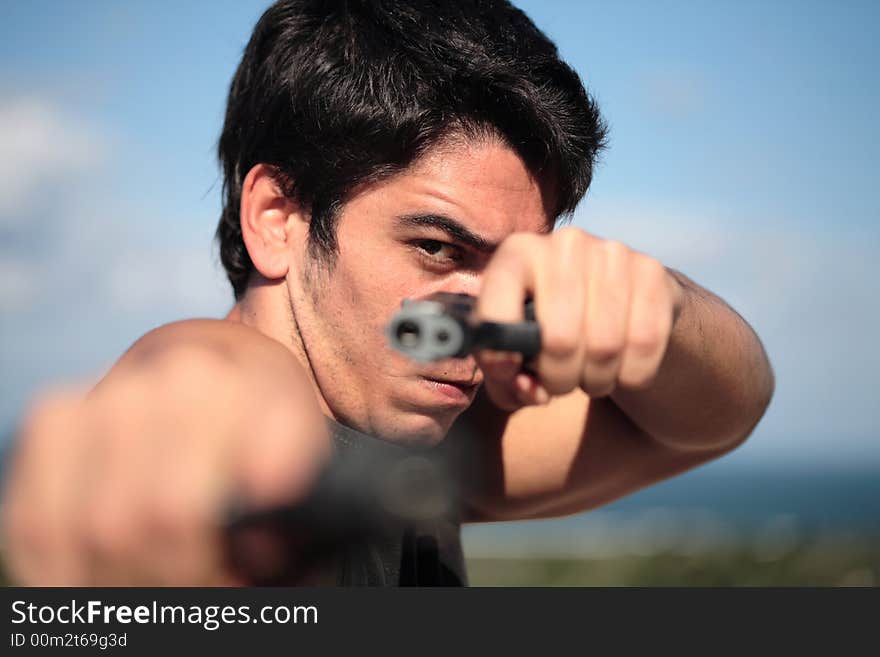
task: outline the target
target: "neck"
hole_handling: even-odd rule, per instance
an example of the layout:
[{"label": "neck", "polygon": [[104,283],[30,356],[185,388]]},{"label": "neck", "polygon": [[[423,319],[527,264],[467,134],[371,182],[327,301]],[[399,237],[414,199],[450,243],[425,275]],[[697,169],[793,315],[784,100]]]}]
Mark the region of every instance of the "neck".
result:
[{"label": "neck", "polygon": [[290,304],[285,280],[272,281],[256,276],[257,280],[251,283],[242,299],[230,310],[225,319],[246,325],[281,343],[291,351],[309,378],[314,392],[323,413],[331,419],[337,419],[325,400],[316,379],[298,328],[297,322]]}]

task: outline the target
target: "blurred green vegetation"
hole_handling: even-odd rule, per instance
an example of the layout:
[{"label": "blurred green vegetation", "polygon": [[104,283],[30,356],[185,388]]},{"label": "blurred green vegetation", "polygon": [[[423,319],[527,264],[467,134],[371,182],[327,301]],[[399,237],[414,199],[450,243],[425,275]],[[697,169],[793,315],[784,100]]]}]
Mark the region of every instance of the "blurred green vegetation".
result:
[{"label": "blurred green vegetation", "polygon": [[[769,554],[743,542],[689,555],[672,552],[599,558],[532,556],[502,558],[482,556],[468,558],[468,572],[471,586],[672,586],[880,586],[880,537],[820,536],[802,540],[781,554]],[[0,560],[0,585],[8,585]]]},{"label": "blurred green vegetation", "polygon": [[542,557],[492,558],[483,556],[467,559],[471,586],[814,586],[880,586],[880,537],[856,538],[823,536],[801,541],[782,554],[769,555],[742,543],[690,555],[669,552],[640,556],[632,555],[604,558]]}]

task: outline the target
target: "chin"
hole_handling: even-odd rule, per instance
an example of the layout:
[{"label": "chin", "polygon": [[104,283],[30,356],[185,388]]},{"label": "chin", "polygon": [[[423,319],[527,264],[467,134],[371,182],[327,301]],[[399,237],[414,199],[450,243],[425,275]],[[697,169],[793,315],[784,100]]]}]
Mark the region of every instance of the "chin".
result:
[{"label": "chin", "polygon": [[447,413],[432,415],[410,411],[399,413],[394,419],[387,423],[387,429],[380,434],[385,438],[397,443],[415,446],[424,446],[429,447],[437,445],[443,441],[452,425],[459,414]]}]

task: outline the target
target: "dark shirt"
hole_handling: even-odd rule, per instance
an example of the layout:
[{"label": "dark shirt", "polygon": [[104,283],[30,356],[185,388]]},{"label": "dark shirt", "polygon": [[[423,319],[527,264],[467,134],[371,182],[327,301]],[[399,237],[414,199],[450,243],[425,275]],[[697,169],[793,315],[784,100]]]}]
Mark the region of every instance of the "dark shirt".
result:
[{"label": "dark shirt", "polygon": [[[392,523],[347,546],[337,564],[337,584],[344,586],[467,586],[467,579],[460,534],[460,515],[453,490],[449,490],[452,502],[447,511],[424,519],[398,523]],[[328,420],[335,451],[335,458],[344,460],[360,458],[391,465],[413,455],[413,450],[355,430],[332,420]],[[423,450],[420,454],[426,455],[433,450]]]}]

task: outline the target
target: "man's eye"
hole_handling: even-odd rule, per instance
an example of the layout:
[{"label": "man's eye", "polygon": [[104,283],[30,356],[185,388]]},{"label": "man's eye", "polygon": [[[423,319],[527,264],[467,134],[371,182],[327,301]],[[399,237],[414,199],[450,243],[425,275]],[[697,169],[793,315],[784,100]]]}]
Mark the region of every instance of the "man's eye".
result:
[{"label": "man's eye", "polygon": [[454,245],[435,240],[419,240],[414,244],[420,251],[429,256],[434,260],[440,261],[453,260],[458,260],[461,256],[460,249]]}]

